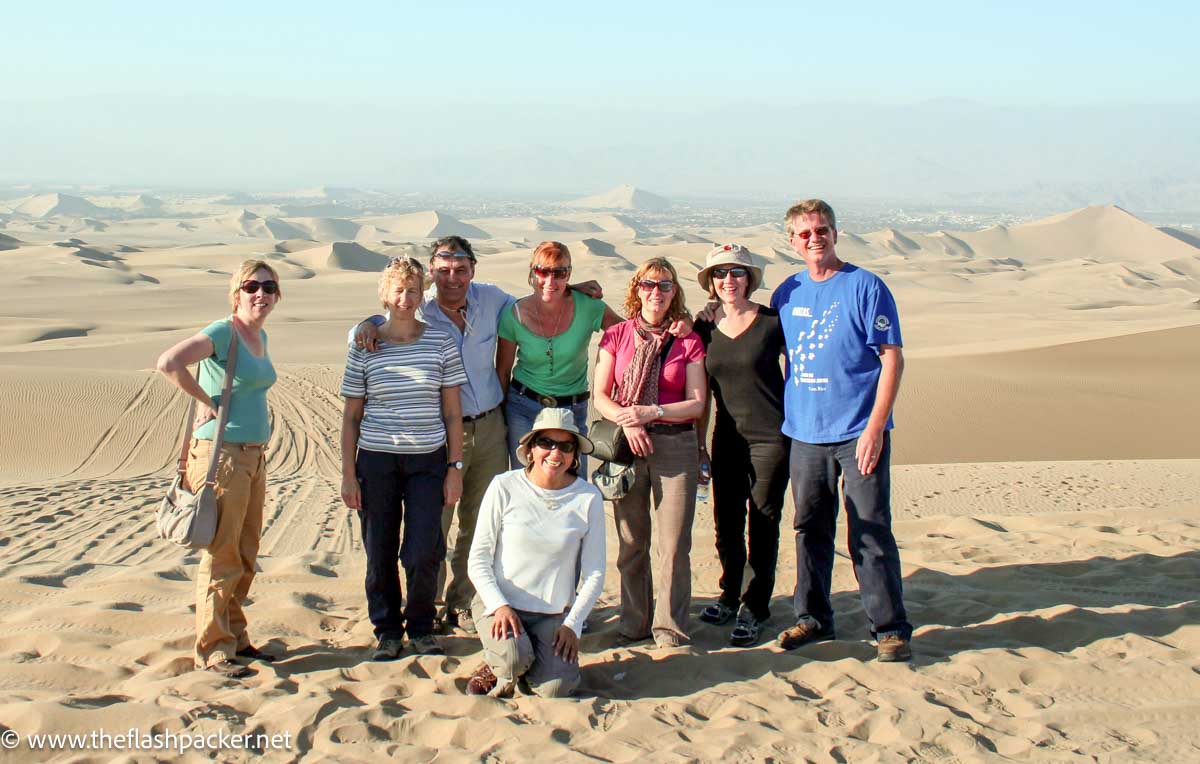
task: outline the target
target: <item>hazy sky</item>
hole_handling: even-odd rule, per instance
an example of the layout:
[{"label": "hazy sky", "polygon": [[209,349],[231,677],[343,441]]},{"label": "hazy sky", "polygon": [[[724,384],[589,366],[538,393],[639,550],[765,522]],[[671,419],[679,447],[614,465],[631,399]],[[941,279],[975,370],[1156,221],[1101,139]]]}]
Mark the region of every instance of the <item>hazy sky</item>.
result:
[{"label": "hazy sky", "polygon": [[[1032,172],[1045,182],[1111,182],[1133,174],[1194,176],[1198,169],[1197,130],[1200,13],[1194,3],[1016,2],[977,7],[960,3],[855,3],[842,10],[797,10],[799,4],[659,3],[555,4],[399,3],[17,3],[5,7],[0,71],[0,180],[200,184],[375,183],[411,187],[505,183],[513,188],[586,189],[627,181],[671,191],[787,185],[807,168],[816,182],[845,182],[847,153],[855,181],[886,191],[897,177],[907,188],[1010,185]],[[863,157],[883,163],[876,183]],[[981,166],[962,167],[963,159],[986,154]]]}]

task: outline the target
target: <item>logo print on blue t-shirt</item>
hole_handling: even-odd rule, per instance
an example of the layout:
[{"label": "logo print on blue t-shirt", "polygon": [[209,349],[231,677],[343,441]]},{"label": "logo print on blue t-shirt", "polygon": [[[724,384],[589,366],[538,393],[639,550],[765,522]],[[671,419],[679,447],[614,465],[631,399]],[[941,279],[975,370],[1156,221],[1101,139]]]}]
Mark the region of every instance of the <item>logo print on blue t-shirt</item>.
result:
[{"label": "logo print on blue t-shirt", "polygon": [[820,319],[813,319],[807,331],[800,331],[793,346],[789,348],[789,359],[793,372],[793,383],[798,387],[802,384],[808,385],[811,392],[824,392],[829,381],[828,377],[817,378],[812,371],[806,371],[807,364],[817,359],[819,353],[824,350],[840,318],[838,310],[841,301],[835,301],[824,310]]},{"label": "logo print on blue t-shirt", "polygon": [[891,327],[891,322],[887,315],[878,315],[874,322],[874,328],[879,331],[883,332],[889,330]]}]

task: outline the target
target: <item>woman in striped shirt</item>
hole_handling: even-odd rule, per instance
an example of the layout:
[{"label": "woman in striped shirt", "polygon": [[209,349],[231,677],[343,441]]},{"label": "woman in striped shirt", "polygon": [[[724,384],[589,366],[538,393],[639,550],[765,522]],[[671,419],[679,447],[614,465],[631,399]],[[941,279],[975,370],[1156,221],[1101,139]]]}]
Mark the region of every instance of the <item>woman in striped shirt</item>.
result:
[{"label": "woman in striped shirt", "polygon": [[[463,432],[459,388],[467,379],[457,347],[449,334],[415,319],[424,288],[424,267],[412,258],[396,258],[382,271],[378,295],[391,316],[379,329],[378,351],[370,353],[356,347],[349,350],[341,391],[345,399],[342,433],[343,501],[358,512],[367,556],[366,591],[369,615],[378,641],[374,660],[391,660],[400,656],[406,630],[413,653],[438,655],[444,651],[433,636],[438,567],[446,552],[441,525],[442,506],[455,504],[462,492]],[[409,603],[404,607],[398,576],[397,555],[402,562],[409,591]]]}]

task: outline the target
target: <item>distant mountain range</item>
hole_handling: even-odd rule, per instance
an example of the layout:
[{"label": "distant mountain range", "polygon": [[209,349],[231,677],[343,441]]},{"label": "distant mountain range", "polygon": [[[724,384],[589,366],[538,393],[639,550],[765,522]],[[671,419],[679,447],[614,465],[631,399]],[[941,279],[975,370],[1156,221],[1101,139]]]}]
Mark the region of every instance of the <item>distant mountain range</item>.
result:
[{"label": "distant mountain range", "polygon": [[[13,147],[0,167],[0,183],[56,178],[144,187],[272,188],[301,190],[234,202],[302,205],[368,203],[367,188],[401,188],[444,192],[564,195],[580,189],[602,189],[630,181],[672,199],[710,195],[936,200],[1031,201],[1041,209],[1116,202],[1132,209],[1198,209],[1200,176],[1200,103],[1006,106],[948,98],[908,104],[808,103],[789,98],[767,103],[644,106],[572,105],[565,120],[561,106],[458,103],[456,109],[482,120],[416,120],[405,107],[385,100],[359,106],[346,120],[293,120],[283,136],[277,129],[280,114],[298,114],[296,103],[281,104],[268,98],[207,97],[176,101],[166,96],[115,98],[106,94],[74,104],[89,121],[64,120],[56,101],[1,101],[0,146]],[[104,135],[103,151],[89,131],[92,124],[121,124],[124,129]],[[194,120],[195,114],[237,114],[237,119]]]}]

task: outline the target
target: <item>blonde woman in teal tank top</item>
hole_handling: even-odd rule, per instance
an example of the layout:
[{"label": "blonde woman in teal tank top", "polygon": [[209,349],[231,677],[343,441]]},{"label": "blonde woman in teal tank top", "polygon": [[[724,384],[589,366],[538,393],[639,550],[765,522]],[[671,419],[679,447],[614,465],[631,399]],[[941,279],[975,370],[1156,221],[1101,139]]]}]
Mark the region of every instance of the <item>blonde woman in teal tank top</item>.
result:
[{"label": "blonde woman in teal tank top", "polygon": [[[243,605],[253,580],[263,521],[266,479],[265,447],[271,433],[266,393],[276,379],[263,325],[282,295],[278,274],[272,266],[261,260],[246,260],[231,277],[229,293],[232,315],[213,323],[164,352],[157,361],[157,371],[198,402],[186,472],[188,485],[195,491],[205,480],[215,432],[216,407],[229,405],[229,416],[219,457],[216,490],[219,517],[214,541],[202,554],[197,574],[196,637],[193,654],[195,669],[212,671],[224,677],[239,678],[251,673],[244,663],[255,660],[272,661],[276,658],[251,644]],[[238,350],[230,401],[219,401],[231,339],[236,337]],[[199,381],[187,370],[191,364],[200,363]]]}]

